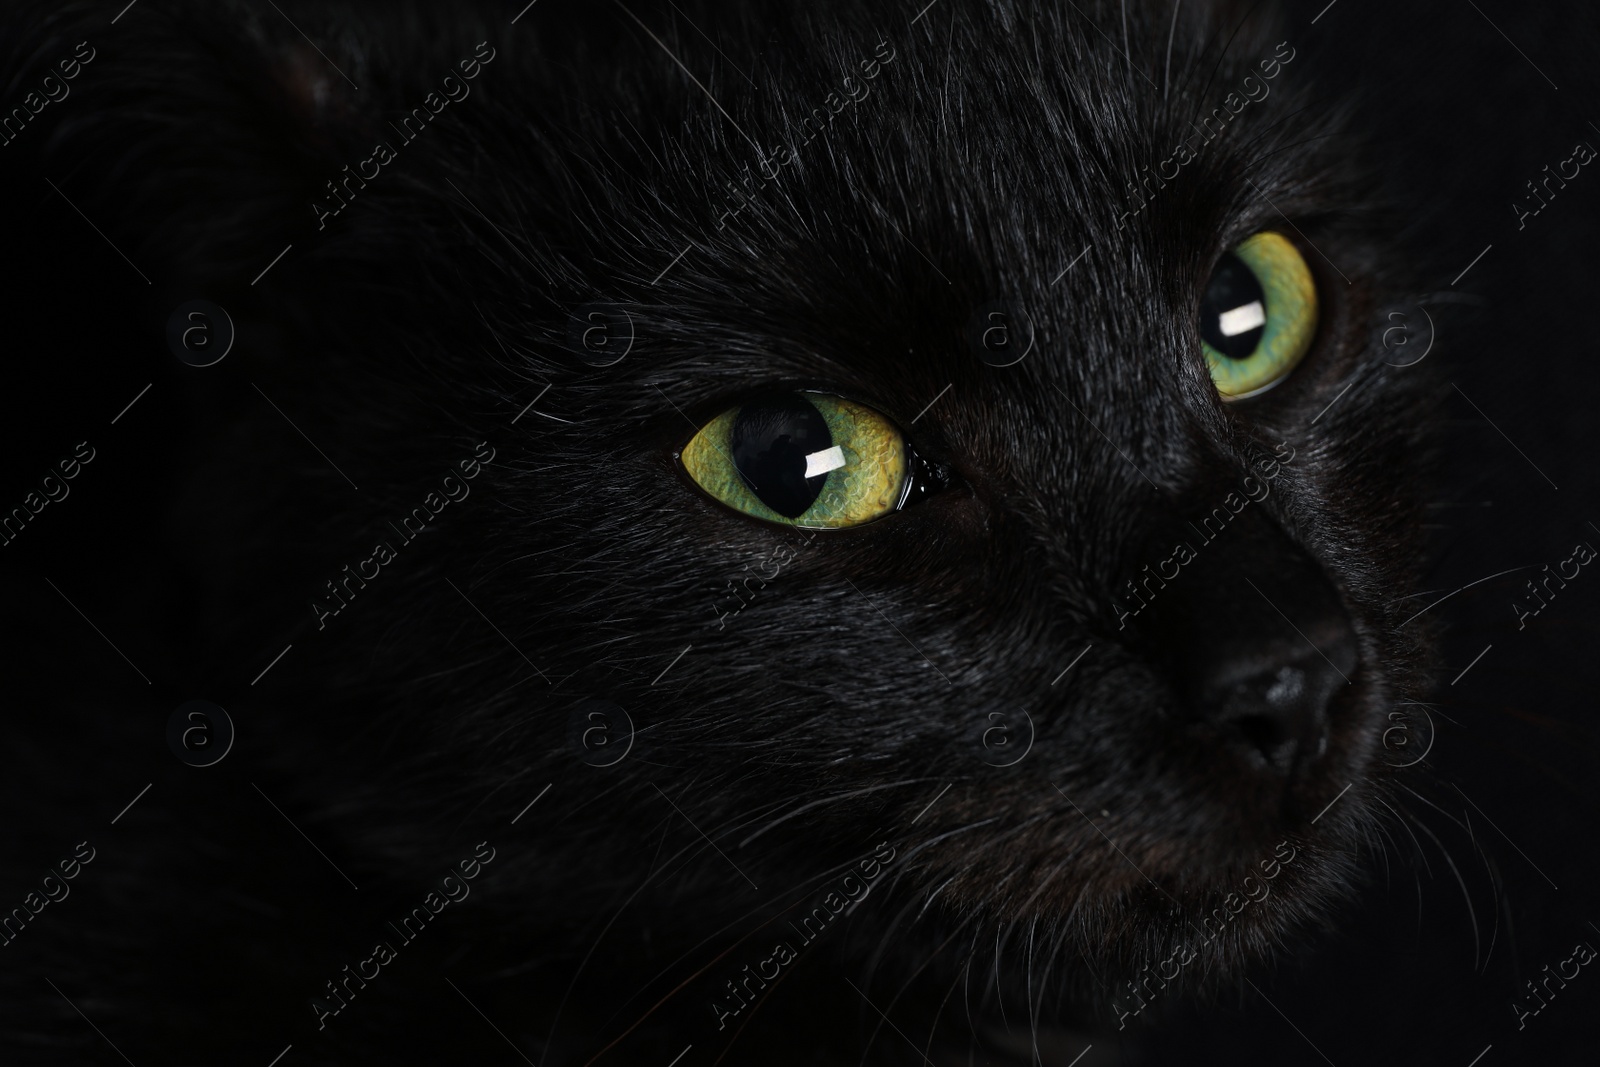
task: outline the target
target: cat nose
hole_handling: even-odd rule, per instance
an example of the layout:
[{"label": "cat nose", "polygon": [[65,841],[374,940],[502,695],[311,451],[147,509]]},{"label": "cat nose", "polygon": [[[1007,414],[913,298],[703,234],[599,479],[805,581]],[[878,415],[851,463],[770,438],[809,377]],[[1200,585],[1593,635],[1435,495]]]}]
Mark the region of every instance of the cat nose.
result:
[{"label": "cat nose", "polygon": [[1165,585],[1145,590],[1145,607],[1131,620],[1174,686],[1191,725],[1233,753],[1253,773],[1287,777],[1315,763],[1327,753],[1342,694],[1350,684],[1359,659],[1359,642],[1338,594],[1323,569],[1258,506],[1235,516],[1228,528],[1203,541],[1190,524],[1180,522],[1172,536],[1190,545],[1192,556]]},{"label": "cat nose", "polygon": [[1213,662],[1198,688],[1197,710],[1204,721],[1215,728],[1220,739],[1254,768],[1285,776],[1320,759],[1327,751],[1330,729],[1330,706],[1339,689],[1349,683],[1346,672],[1339,670],[1333,655],[1353,664],[1354,635],[1345,628],[1345,635],[1323,640],[1323,647],[1313,647],[1308,640],[1300,649],[1289,647],[1243,650],[1235,659]]}]

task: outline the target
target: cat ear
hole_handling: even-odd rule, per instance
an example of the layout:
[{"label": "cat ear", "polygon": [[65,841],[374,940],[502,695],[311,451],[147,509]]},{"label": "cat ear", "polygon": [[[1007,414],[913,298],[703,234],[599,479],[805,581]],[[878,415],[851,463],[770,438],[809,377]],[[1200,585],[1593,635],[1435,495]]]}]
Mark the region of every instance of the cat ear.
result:
[{"label": "cat ear", "polygon": [[[157,302],[246,290],[265,264],[291,243],[302,249],[316,225],[311,203],[350,158],[350,144],[366,124],[359,81],[367,66],[359,48],[324,26],[313,26],[296,10],[299,28],[269,6],[257,11],[233,4],[140,5],[111,25],[96,10],[91,19],[77,5],[19,4],[0,16],[0,33],[10,44],[0,56],[0,84],[29,85],[71,69],[70,95],[38,112],[5,146],[8,166],[5,186],[25,203],[58,196],[84,215],[148,279]],[[319,39],[309,44],[300,28]]]},{"label": "cat ear", "polygon": [[[285,106],[289,116],[306,137],[313,140],[326,135],[331,129],[350,126],[360,111],[359,87],[345,71],[308,42],[290,42],[276,50],[278,54],[270,59],[265,73],[276,86],[275,94]],[[345,56],[345,62],[359,71],[365,66],[360,56]]]}]

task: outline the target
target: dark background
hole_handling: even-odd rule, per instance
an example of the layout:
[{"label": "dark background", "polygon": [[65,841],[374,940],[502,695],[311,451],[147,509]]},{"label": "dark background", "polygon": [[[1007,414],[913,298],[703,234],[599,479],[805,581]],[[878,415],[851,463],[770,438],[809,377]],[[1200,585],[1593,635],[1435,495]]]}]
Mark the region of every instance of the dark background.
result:
[{"label": "dark background", "polygon": [[[1328,936],[1299,946],[1256,986],[1205,1008],[1176,1012],[1124,1051],[1130,1063],[1411,1063],[1484,1063],[1592,1063],[1600,1044],[1600,978],[1590,966],[1520,1032],[1510,1006],[1526,979],[1569,956],[1579,940],[1600,947],[1595,698],[1600,691],[1600,577],[1591,565],[1521,632],[1511,605],[1538,567],[1566,558],[1580,540],[1600,546],[1595,439],[1600,169],[1593,163],[1520,231],[1511,204],[1528,196],[1523,185],[1585,141],[1597,148],[1596,15],[1588,5],[1442,0],[1411,4],[1344,0],[1290,6],[1291,41],[1317,58],[1321,78],[1344,79],[1433,258],[1435,345],[1429,356],[1450,394],[1446,479],[1431,521],[1436,553],[1427,589],[1394,591],[1422,607],[1461,589],[1433,610],[1446,625],[1430,765],[1410,784],[1438,807],[1412,834],[1396,827],[1386,863]],[[11,508],[84,439],[97,450],[62,502],[50,504],[0,556],[6,625],[0,907],[11,908],[81,838],[101,851],[90,871],[113,886],[108,896],[77,895],[49,908],[22,942],[61,937],[93,907],[138,915],[142,887],[117,888],[118,851],[134,847],[204,858],[208,832],[259,844],[263,879],[279,879],[286,893],[326,893],[331,876],[250,789],[256,773],[247,720],[227,761],[204,772],[181,765],[165,747],[165,719],[181,701],[242,688],[238,667],[198,661],[184,594],[196,577],[172,527],[182,489],[233,410],[258,402],[244,358],[197,370],[175,359],[163,336],[171,309],[196,296],[220,299],[244,328],[258,309],[246,287],[212,292],[204,279],[143,278],[55,189],[83,176],[38,173],[19,142],[0,150],[7,258],[3,302],[9,342],[0,507]],[[182,950],[249,971],[249,932],[235,942]],[[152,989],[152,1015],[183,1019],[184,989]],[[490,1037],[472,1062],[518,1062]],[[149,782],[139,818],[110,819]],[[249,647],[237,659],[264,667],[278,649]],[[93,1018],[93,994],[72,998]],[[1502,570],[1533,568],[1464,588]],[[95,45],[117,48],[112,26]],[[243,979],[237,1011],[251,1010]],[[1458,285],[1451,281],[1490,245]]]}]

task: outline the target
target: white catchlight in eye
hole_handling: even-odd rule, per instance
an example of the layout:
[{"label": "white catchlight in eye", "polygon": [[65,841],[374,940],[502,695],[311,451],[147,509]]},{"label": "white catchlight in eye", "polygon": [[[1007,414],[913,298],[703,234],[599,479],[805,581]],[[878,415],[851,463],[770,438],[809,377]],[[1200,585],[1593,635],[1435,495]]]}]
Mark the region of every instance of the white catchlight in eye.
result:
[{"label": "white catchlight in eye", "polygon": [[808,479],[845,466],[846,460],[840,446],[833,446],[827,449],[811,453],[806,458],[806,467],[804,477]]},{"label": "white catchlight in eye", "polygon": [[1220,332],[1226,337],[1234,337],[1266,324],[1266,318],[1263,305],[1259,300],[1221,313],[1218,320]]}]

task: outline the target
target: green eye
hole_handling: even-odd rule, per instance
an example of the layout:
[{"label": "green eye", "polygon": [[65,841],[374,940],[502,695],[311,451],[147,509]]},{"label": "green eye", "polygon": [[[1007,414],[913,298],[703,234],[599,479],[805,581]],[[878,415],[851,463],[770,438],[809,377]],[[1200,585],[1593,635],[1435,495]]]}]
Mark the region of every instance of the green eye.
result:
[{"label": "green eye", "polygon": [[765,395],[725,412],[706,424],[681,452],[682,466],[701,488],[727,506],[768,522],[812,528],[840,528],[861,525],[894,511],[905,501],[909,484],[908,450],[899,429],[880,413],[851,401],[819,393],[788,392]]},{"label": "green eye", "polygon": [[1316,288],[1309,268],[1295,246],[1279,233],[1267,231],[1254,235],[1220,259],[1209,280],[1201,306],[1202,347],[1214,382],[1223,399],[1235,400],[1261,393],[1284,379],[1304,357],[1315,335],[1318,313]]}]

